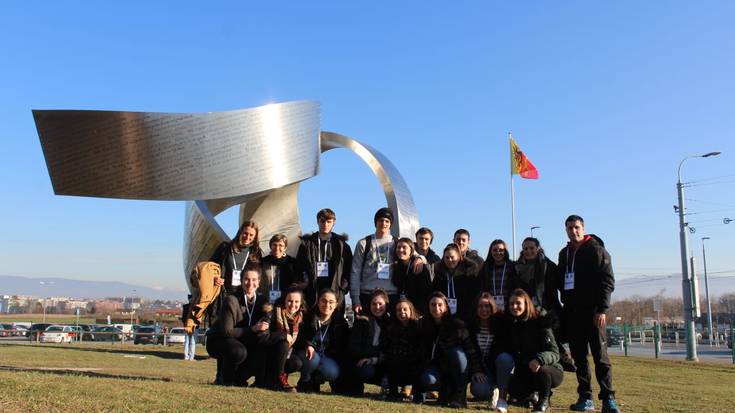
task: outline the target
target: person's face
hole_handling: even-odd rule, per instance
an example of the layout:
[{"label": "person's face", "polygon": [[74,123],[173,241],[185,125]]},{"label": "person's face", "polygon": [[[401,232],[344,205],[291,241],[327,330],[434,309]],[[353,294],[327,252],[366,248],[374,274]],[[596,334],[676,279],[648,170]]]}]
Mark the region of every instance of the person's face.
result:
[{"label": "person's face", "polygon": [[383,316],[386,312],[386,302],[383,297],[377,296],[379,297],[374,297],[371,301],[370,308],[371,312],[375,317],[379,317]]},{"label": "person's face", "polygon": [[584,239],[585,233],[585,229],[583,223],[578,220],[574,221],[570,221],[565,224],[568,237],[570,241],[575,242],[580,242]]},{"label": "person's face", "polygon": [[251,244],[254,240],[256,235],[256,231],[255,228],[251,227],[245,227],[241,233],[238,241],[239,241],[240,246],[247,246]]},{"label": "person's face", "polygon": [[522,243],[522,254],[526,260],[534,260],[538,257],[539,249],[534,242],[530,241],[526,241]]},{"label": "person's face", "polygon": [[301,307],[302,297],[300,293],[293,292],[286,295],[284,299],[284,307],[288,314],[293,314],[297,312]]},{"label": "person's face", "polygon": [[447,268],[452,269],[456,268],[459,262],[460,257],[456,250],[447,250],[444,254],[443,260],[444,264]]},{"label": "person's face", "polygon": [[491,249],[491,253],[493,260],[497,263],[503,263],[505,260],[506,245],[503,243],[499,243],[494,245]]},{"label": "person's face", "polygon": [[275,257],[276,258],[282,258],[286,253],[286,245],[284,241],[280,240],[279,241],[273,242],[270,245],[271,251],[271,255]]},{"label": "person's face", "polygon": [[337,302],[335,295],[331,293],[325,293],[319,298],[318,305],[319,310],[322,315],[328,318],[331,316],[336,308]]},{"label": "person's face", "polygon": [[335,224],[336,220],[332,218],[319,218],[318,221],[319,232],[323,234],[329,234],[332,230]]},{"label": "person's face", "polygon": [[390,230],[391,225],[391,221],[389,219],[385,218],[378,218],[375,223],[376,230],[381,230],[386,232]]},{"label": "person's face", "polygon": [[477,309],[477,315],[480,320],[485,320],[489,319],[492,314],[492,307],[489,299],[483,298],[478,302]]},{"label": "person's face", "polygon": [[259,286],[259,282],[260,280],[258,272],[254,271],[245,271],[242,276],[242,282],[243,288],[246,294],[246,295],[250,296],[255,293]]},{"label": "person's face", "polygon": [[468,249],[470,244],[470,240],[467,234],[457,234],[454,239],[454,243],[459,247],[461,254],[465,254]]},{"label": "person's face", "polygon": [[400,302],[396,307],[396,316],[399,321],[404,322],[410,320],[411,316],[412,316],[410,307],[407,303],[403,302]]},{"label": "person's face", "polygon": [[526,310],[525,302],[521,297],[513,296],[510,300],[509,305],[510,303],[510,311],[512,316],[517,317],[522,317]]},{"label": "person's face", "polygon": [[396,247],[396,255],[399,260],[404,261],[405,261],[411,258],[412,248],[404,242],[399,242]]},{"label": "person's face", "polygon": [[429,312],[432,317],[437,320],[442,318],[447,311],[447,306],[443,299],[435,297],[430,300],[429,307]]},{"label": "person's face", "polygon": [[427,251],[429,248],[432,241],[432,237],[429,233],[425,233],[420,235],[416,238],[417,248],[422,251]]}]

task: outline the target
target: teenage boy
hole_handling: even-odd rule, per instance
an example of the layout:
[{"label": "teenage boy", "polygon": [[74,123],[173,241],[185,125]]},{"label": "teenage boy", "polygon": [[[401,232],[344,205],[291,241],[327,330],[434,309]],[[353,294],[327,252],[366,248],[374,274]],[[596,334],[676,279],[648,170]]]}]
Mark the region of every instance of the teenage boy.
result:
[{"label": "teenage boy", "polygon": [[428,227],[421,227],[416,233],[415,252],[423,257],[428,265],[432,265],[437,262],[441,261],[441,258],[429,247],[433,241],[433,232]]},{"label": "teenage boy", "polygon": [[595,236],[586,234],[583,218],[577,215],[570,215],[564,223],[569,242],[559,253],[559,272],[557,280],[563,306],[563,321],[567,334],[571,354],[576,366],[578,401],[569,408],[574,411],[594,411],[591,387],[591,375],[587,358],[589,346],[595,366],[595,375],[600,388],[599,397],[603,402],[602,413],[619,413],[612,384],[612,371],[606,344],[606,313],[609,308],[611,294],[614,289],[614,278],[610,256],[601,240]]},{"label": "teenage boy", "polygon": [[468,230],[461,228],[454,232],[453,242],[457,245],[463,257],[470,260],[476,264],[478,269],[482,268],[484,261],[477,251],[470,249],[470,234]]},{"label": "teenage boy", "polygon": [[305,285],[304,298],[309,307],[316,303],[319,292],[325,288],[331,288],[337,295],[338,304],[337,311],[344,312],[344,297],[349,291],[350,272],[352,264],[352,252],[344,237],[332,232],[334,226],[336,222],[336,214],[328,207],[317,212],[318,231],[311,234],[302,236],[296,259],[298,271],[302,274]]},{"label": "teenage boy", "polygon": [[350,284],[350,291],[354,312],[360,314],[364,309],[368,310],[370,306],[371,292],[377,288],[382,288],[389,296],[390,308],[398,301],[398,290],[391,280],[391,266],[395,244],[395,240],[389,231],[395,216],[389,208],[380,208],[374,216],[375,233],[368,236],[358,241],[353,256]]}]

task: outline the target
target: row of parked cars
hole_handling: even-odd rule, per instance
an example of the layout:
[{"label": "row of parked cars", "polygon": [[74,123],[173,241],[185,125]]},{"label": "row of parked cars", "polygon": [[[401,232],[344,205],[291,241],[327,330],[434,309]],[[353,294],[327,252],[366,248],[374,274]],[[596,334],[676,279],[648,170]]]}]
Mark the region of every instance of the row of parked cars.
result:
[{"label": "row of parked cars", "polygon": [[183,344],[185,339],[185,330],[181,328],[173,328],[166,334],[160,326],[154,325],[135,325],[127,332],[113,325],[105,325],[99,326],[87,324],[71,325],[62,325],[43,323],[32,324],[24,334],[41,342],[68,343],[74,341],[103,341],[118,342],[132,339],[135,344]]}]

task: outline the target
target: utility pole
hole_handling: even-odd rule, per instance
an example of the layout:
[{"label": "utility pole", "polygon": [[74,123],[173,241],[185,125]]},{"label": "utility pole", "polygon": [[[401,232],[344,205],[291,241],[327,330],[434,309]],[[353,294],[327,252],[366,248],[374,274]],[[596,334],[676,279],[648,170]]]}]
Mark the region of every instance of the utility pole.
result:
[{"label": "utility pole", "polygon": [[706,259],[705,242],[703,241],[711,239],[708,237],[702,237],[702,246],[703,262],[705,285],[705,292],[707,303],[708,320],[709,336],[709,343],[711,348],[713,345],[713,340],[717,345],[717,338],[713,339],[714,331],[712,319],[712,310],[711,303],[708,286],[708,280]]}]

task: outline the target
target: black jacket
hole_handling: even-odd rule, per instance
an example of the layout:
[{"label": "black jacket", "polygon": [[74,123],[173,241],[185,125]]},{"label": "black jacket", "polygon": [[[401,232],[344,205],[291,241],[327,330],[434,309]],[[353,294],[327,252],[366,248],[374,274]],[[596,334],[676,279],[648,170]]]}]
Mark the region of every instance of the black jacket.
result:
[{"label": "black jacket", "polygon": [[430,316],[424,317],[420,320],[420,331],[421,353],[426,367],[430,364],[438,362],[448,351],[456,347],[461,348],[465,353],[468,363],[468,370],[470,375],[478,372],[482,372],[481,357],[464,322],[460,319],[448,314],[441,321],[438,326]]},{"label": "black jacket", "polygon": [[[236,291],[241,291],[242,287],[232,287],[232,271],[234,267],[232,255],[232,242],[222,242],[217,248],[208,261],[211,261],[221,265],[221,274],[225,281],[223,292],[232,293]],[[263,254],[261,249],[258,246],[255,253],[249,253],[247,261],[250,262],[261,262]],[[242,263],[238,263],[240,268],[242,267]]]},{"label": "black jacket", "polygon": [[344,319],[335,313],[328,323],[328,329],[325,324],[320,330],[315,308],[311,310],[305,317],[299,331],[298,337],[293,347],[294,349],[305,350],[308,346],[312,346],[317,351],[322,350],[320,333],[325,334],[325,345],[323,349],[325,355],[337,361],[344,361],[348,355],[347,349],[349,337],[349,327]]},{"label": "black jacket", "polygon": [[[350,335],[349,344],[349,352],[351,357],[356,360],[367,358],[375,358],[376,363],[380,355],[380,341],[390,323],[390,318],[387,314],[377,320],[372,315],[368,317],[364,316],[356,316]],[[380,336],[377,341],[377,345],[373,345],[374,339],[376,322],[380,329]]]},{"label": "black jacket", "polygon": [[493,352],[497,354],[503,352],[511,354],[514,358],[516,369],[527,368],[529,362],[533,359],[538,360],[541,365],[553,367],[562,370],[559,361],[559,351],[551,327],[551,320],[542,314],[538,318],[525,321],[506,314],[497,330],[493,346]]},{"label": "black jacket", "polygon": [[306,285],[303,279],[301,272],[298,271],[296,259],[287,255],[281,258],[276,258],[272,255],[268,255],[262,259],[262,267],[263,271],[259,287],[258,292],[268,297],[271,285],[271,280],[275,278],[274,270],[277,270],[279,284],[276,289],[284,293],[291,285],[295,285],[303,290]]},{"label": "black jacket", "polygon": [[403,295],[413,303],[418,312],[422,314],[427,314],[428,308],[428,302],[433,291],[431,278],[428,264],[424,265],[421,273],[415,274],[412,270],[413,258],[407,266],[399,261],[395,261],[392,265],[392,269],[393,281],[397,288],[399,293]]},{"label": "black jacket", "polygon": [[302,274],[302,278],[306,284],[305,293],[306,302],[310,305],[316,304],[319,291],[325,288],[330,288],[338,294],[338,305],[343,305],[345,294],[349,292],[349,285],[352,262],[352,252],[344,237],[335,233],[331,235],[326,259],[329,263],[329,277],[317,278],[317,263],[320,257],[318,235],[318,231],[308,235],[302,236],[296,259],[298,271]]},{"label": "black jacket", "polygon": [[[611,263],[611,258],[600,239],[594,236],[588,236],[577,249],[576,254],[571,250],[569,244],[560,251],[556,282],[558,289],[561,293],[561,300],[564,306],[565,313],[585,314],[606,313],[610,305],[611,294],[614,289],[615,280]],[[567,269],[572,270],[572,259],[574,263],[574,290],[565,290],[564,280]]]},{"label": "black jacket", "polygon": [[405,366],[414,370],[418,370],[424,361],[422,352],[420,350],[420,329],[418,320],[410,320],[405,327],[398,320],[394,320],[388,327],[384,334],[381,335],[381,360],[390,365],[396,365]]},{"label": "black jacket", "polygon": [[[509,296],[513,289],[513,281],[515,278],[515,266],[513,262],[509,261],[505,263],[505,271],[503,274],[503,266],[496,267],[493,259],[487,259],[479,271],[479,277],[482,283],[482,291],[488,292],[494,296],[499,295],[503,295],[506,308]],[[494,274],[497,274],[498,279],[495,283],[493,282]]]},{"label": "black jacket", "polygon": [[482,354],[477,341],[477,335],[480,330],[480,328],[477,322],[477,317],[474,317],[466,324],[472,341],[479,355],[480,354],[482,366],[486,374],[494,372],[495,359],[502,350],[501,346],[494,345],[498,335],[498,330],[504,326],[505,317],[503,313],[497,313],[491,316],[489,328],[490,332],[493,336],[493,341],[485,354]]},{"label": "black jacket", "polygon": [[558,266],[540,252],[536,260],[529,262],[522,258],[515,262],[515,273],[512,281],[511,291],[517,288],[521,288],[533,299],[536,306],[545,309],[550,316],[555,318],[560,316],[561,306],[557,292],[557,282]]},{"label": "black jacket", "polygon": [[[427,264],[431,265],[440,261],[441,261],[441,256],[437,255],[435,251],[429,247],[427,253],[423,255],[427,262]],[[414,249],[415,247],[417,253],[420,254],[416,248],[416,243],[414,243]]]},{"label": "black jacket", "polygon": [[[448,297],[457,299],[457,311],[456,316],[464,320],[468,320],[473,312],[472,305],[475,298],[481,291],[481,280],[477,275],[477,266],[470,259],[463,259],[451,273],[442,262],[435,264],[435,273],[433,283],[433,291],[440,291]],[[454,295],[449,294],[449,280],[453,277],[454,291]]]},{"label": "black jacket", "polygon": [[254,308],[251,308],[252,314],[248,313],[248,307],[246,307],[244,295],[240,294],[230,294],[224,298],[220,316],[212,328],[211,335],[218,338],[234,338],[246,343],[257,338],[257,333],[253,332],[251,328],[260,321],[267,318],[267,313],[263,307],[268,301],[267,297],[256,293]]}]

